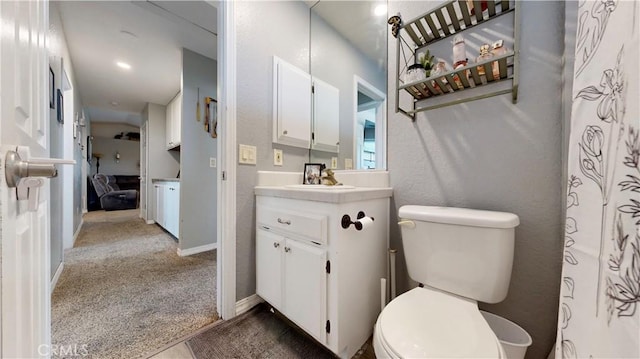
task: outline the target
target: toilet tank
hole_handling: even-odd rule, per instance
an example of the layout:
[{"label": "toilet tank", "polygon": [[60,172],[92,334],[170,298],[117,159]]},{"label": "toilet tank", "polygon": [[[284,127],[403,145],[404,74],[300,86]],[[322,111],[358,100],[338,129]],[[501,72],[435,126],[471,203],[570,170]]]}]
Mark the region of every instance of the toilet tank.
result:
[{"label": "toilet tank", "polygon": [[420,283],[451,293],[482,302],[495,303],[502,301],[507,295],[512,269],[514,246],[514,229],[519,223],[519,219],[515,214],[471,209],[408,205],[400,208],[402,240],[409,277]]}]

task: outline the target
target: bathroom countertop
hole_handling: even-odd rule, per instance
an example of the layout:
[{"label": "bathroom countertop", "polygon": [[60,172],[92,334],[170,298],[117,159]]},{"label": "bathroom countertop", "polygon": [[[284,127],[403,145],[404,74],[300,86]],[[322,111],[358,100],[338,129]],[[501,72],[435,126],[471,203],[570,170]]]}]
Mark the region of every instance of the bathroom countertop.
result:
[{"label": "bathroom countertop", "polygon": [[288,188],[285,186],[257,186],[253,188],[256,196],[263,196],[285,198],[312,201],[318,202],[339,203],[351,202],[391,197],[394,189],[387,187],[360,187],[339,189],[337,188],[328,189],[310,188]]},{"label": "bathroom countertop", "polygon": [[163,182],[178,182],[181,180],[178,178],[153,178],[152,181],[152,183]]}]

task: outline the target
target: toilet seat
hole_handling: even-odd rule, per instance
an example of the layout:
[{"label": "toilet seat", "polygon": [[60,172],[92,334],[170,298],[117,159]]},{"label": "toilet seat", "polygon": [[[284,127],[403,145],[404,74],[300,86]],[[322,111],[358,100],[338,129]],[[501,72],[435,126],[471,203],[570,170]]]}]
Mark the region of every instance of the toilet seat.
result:
[{"label": "toilet seat", "polygon": [[478,309],[476,302],[429,288],[416,288],[401,295],[389,303],[384,309],[377,320],[374,338],[377,356],[379,350],[384,350],[386,356],[405,358],[504,358],[503,351],[497,338]]}]

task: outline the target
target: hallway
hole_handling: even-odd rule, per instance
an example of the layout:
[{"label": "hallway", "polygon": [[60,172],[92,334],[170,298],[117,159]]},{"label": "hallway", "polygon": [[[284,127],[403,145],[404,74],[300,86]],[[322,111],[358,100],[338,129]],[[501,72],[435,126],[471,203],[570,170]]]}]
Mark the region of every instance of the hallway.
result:
[{"label": "hallway", "polygon": [[83,227],[73,248],[65,252],[64,269],[52,296],[52,344],[61,348],[75,348],[78,353],[87,353],[90,358],[130,358],[145,355],[218,319],[215,309],[216,287],[216,251],[211,251],[188,257],[179,257],[176,253],[177,245],[173,238],[156,225],[147,225],[138,216],[139,210],[106,212],[102,211],[85,213]]}]

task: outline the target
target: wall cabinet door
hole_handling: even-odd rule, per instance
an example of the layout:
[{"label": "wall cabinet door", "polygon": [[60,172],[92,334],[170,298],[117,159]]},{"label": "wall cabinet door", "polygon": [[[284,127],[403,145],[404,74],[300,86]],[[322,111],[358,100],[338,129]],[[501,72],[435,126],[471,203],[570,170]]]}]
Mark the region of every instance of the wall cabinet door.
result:
[{"label": "wall cabinet door", "polygon": [[328,84],[314,77],[313,82],[313,126],[312,149],[334,153],[338,153],[339,139],[339,89]]},{"label": "wall cabinet door", "polygon": [[284,260],[285,274],[284,278],[285,312],[290,319],[318,340],[323,341],[326,336],[325,326],[326,310],[326,250],[315,246],[287,239],[284,248]]},{"label": "wall cabinet door", "polygon": [[166,120],[165,132],[166,143],[167,149],[173,149],[181,144],[181,121],[182,99],[182,93],[180,92],[173,98],[166,108]]},{"label": "wall cabinet door", "polygon": [[274,98],[273,111],[273,142],[297,147],[310,148],[311,128],[311,76],[307,73],[294,66],[287,63],[274,56],[274,67],[273,94]]},{"label": "wall cabinet door", "polygon": [[284,245],[283,246],[284,238],[283,237],[258,228],[256,232],[256,293],[265,300],[277,309],[283,312],[282,299],[282,291],[283,261],[282,256]]}]

